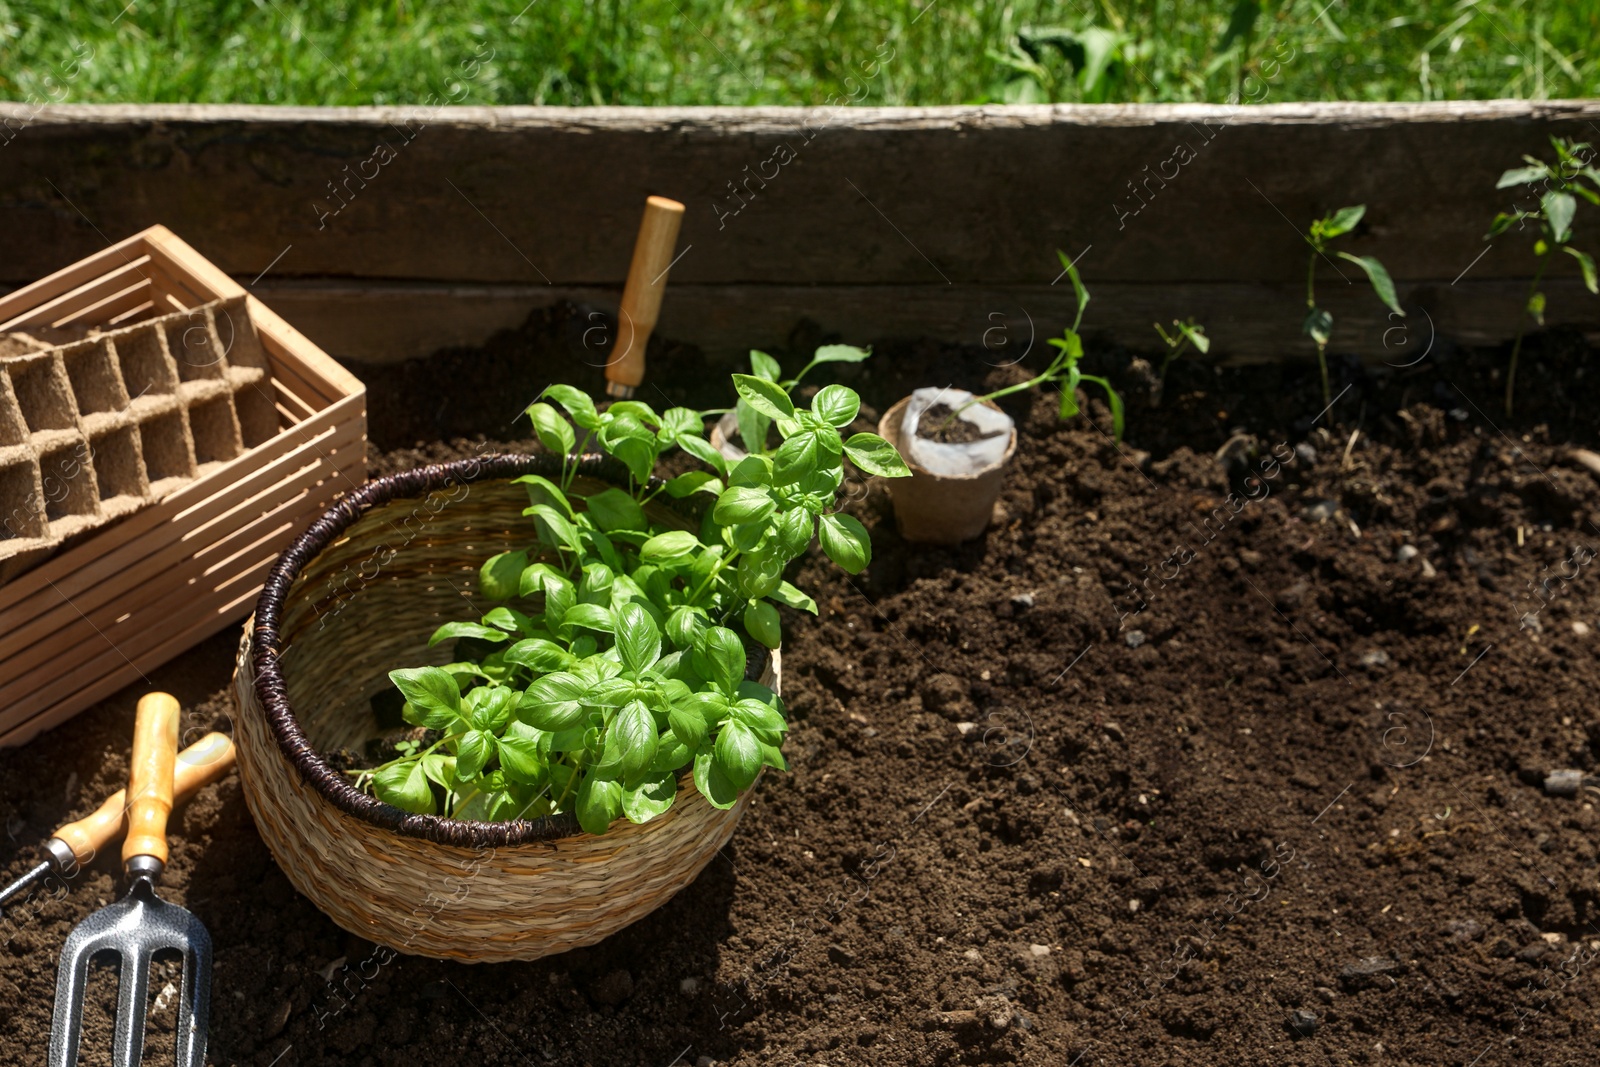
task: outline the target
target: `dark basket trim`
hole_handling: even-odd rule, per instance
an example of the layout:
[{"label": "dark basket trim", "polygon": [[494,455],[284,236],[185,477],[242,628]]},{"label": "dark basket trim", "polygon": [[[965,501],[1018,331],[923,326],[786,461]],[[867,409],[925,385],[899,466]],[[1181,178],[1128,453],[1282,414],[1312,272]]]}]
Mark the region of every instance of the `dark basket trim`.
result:
[{"label": "dark basket trim", "polygon": [[[394,500],[417,497],[458,484],[536,474],[557,480],[562,472],[559,458],[546,455],[491,454],[483,457],[427,466],[377,479],[338,501],[322,515],[278,558],[266,580],[255,611],[251,650],[255,692],[280,750],[306,783],[342,812],[392,832],[459,848],[479,849],[547,842],[582,832],[574,817],[570,814],[504,822],[482,822],[408,813],[354,788],[344,775],[330,767],[306,737],[288,701],[285,683],[278,666],[280,621],[286,597],[301,569],[366,512]],[[626,485],[627,469],[609,457],[588,454],[579,460],[577,473]],[[766,667],[765,650],[752,649],[747,664],[747,676],[754,681]],[[705,509],[673,503],[694,520]]]}]

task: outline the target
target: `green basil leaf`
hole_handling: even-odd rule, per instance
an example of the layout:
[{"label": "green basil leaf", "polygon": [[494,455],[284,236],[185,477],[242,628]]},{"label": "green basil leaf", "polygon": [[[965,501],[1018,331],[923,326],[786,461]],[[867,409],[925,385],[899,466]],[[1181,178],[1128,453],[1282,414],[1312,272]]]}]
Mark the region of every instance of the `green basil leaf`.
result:
[{"label": "green basil leaf", "polygon": [[650,773],[674,773],[680,769],[691,764],[694,758],[694,751],[683,744],[672,731],[668,730],[662,733],[657,749],[657,753],[650,769]]},{"label": "green basil leaf", "polygon": [[714,496],[720,494],[723,487],[721,481],[712,473],[704,471],[691,471],[668,480],[665,486],[667,493],[677,499],[685,498],[696,492],[708,492]]},{"label": "green basil leaf", "polygon": [[697,788],[701,794],[713,807],[724,810],[731,808],[737,802],[739,791],[722,771],[713,758],[713,749],[708,745],[695,754],[693,777]]},{"label": "green basil leaf", "polygon": [[435,814],[434,796],[423,768],[417,760],[384,768],[375,772],[373,776],[374,791],[379,799],[405,811],[415,814]]},{"label": "green basil leaf", "polygon": [[608,603],[611,590],[614,586],[616,578],[614,570],[608,565],[598,562],[592,562],[584,565],[578,590],[580,597],[591,598],[588,602],[595,603]]},{"label": "green basil leaf", "polygon": [[743,620],[746,630],[755,640],[769,648],[778,648],[781,642],[781,621],[775,608],[764,600],[752,600],[747,604],[743,616]]},{"label": "green basil leaf", "polygon": [[871,354],[870,348],[861,348],[855,346],[840,344],[820,346],[815,350],[812,360],[814,364],[831,363],[858,363],[867,359]]},{"label": "green basil leaf", "polygon": [[601,422],[593,401],[587,394],[576,388],[568,385],[551,385],[541,395],[554,400],[566,410],[575,424],[582,428],[593,431],[599,429]]},{"label": "green basil leaf", "polygon": [[708,734],[708,726],[703,716],[694,707],[673,705],[668,712],[668,720],[672,735],[691,750],[697,750]]},{"label": "green basil leaf", "polygon": [[664,444],[674,444],[683,436],[703,437],[704,433],[703,420],[699,413],[691,409],[682,407],[674,407],[667,410],[662,417],[658,437]]},{"label": "green basil leaf", "polygon": [[645,542],[640,548],[640,557],[643,562],[653,564],[661,564],[683,559],[691,555],[700,544],[699,540],[692,532],[674,530],[655,535]]},{"label": "green basil leaf", "polygon": [[736,570],[737,584],[741,594],[749,598],[761,598],[776,592],[782,580],[784,561],[777,552],[769,550],[765,552],[748,553],[740,557]]},{"label": "green basil leaf", "polygon": [[506,662],[527,667],[542,674],[564,671],[573,661],[573,657],[557,643],[548,639],[530,638],[515,643],[506,650],[504,655]]},{"label": "green basil leaf", "polygon": [[547,772],[547,761],[540,752],[538,742],[533,739],[509,734],[498,739],[498,753],[501,767],[509,781],[527,785],[537,785],[543,781]]},{"label": "green basil leaf", "polygon": [[724,525],[762,522],[776,511],[776,503],[769,492],[758,488],[734,486],[722,491],[713,510],[713,520]]},{"label": "green basil leaf", "polygon": [[1496,189],[1506,188],[1511,186],[1536,182],[1546,177],[1549,172],[1548,166],[1542,164],[1512,169],[1504,171],[1496,183]]},{"label": "green basil leaf", "polygon": [[553,571],[547,571],[542,577],[542,588],[545,608],[543,619],[546,629],[554,634],[565,621],[565,615],[576,602],[576,592],[574,586],[565,576]]},{"label": "green basil leaf", "polygon": [[622,607],[617,614],[615,630],[617,652],[626,668],[636,676],[640,675],[655,663],[660,656],[661,646],[661,635],[657,623],[641,605],[630,602]]},{"label": "green basil leaf", "polygon": [[587,512],[598,526],[604,531],[633,530],[643,531],[649,527],[643,511],[636,499],[623,490],[613,487],[586,498]]},{"label": "green basil leaf", "polygon": [[847,426],[858,416],[860,405],[859,397],[853,390],[841,385],[834,384],[823,387],[811,401],[811,412],[838,429]]},{"label": "green basil leaf", "polygon": [[626,777],[635,777],[649,767],[654,759],[659,740],[658,730],[654,717],[646,705],[639,701],[632,701],[620,709],[609,724],[607,743],[608,753],[614,747],[620,755],[620,762]]},{"label": "green basil leaf", "polygon": [[463,781],[470,781],[478,776],[484,766],[495,753],[495,738],[486,731],[474,729],[465,733],[458,741],[456,771],[457,777]]},{"label": "green basil leaf", "polygon": [[521,550],[495,554],[480,567],[479,590],[487,599],[494,601],[504,601],[514,598],[519,591],[521,575],[529,563],[527,553]]},{"label": "green basil leaf", "polygon": [[771,458],[763,455],[748,455],[731,468],[728,475],[728,486],[760,488],[771,485],[773,480],[773,464]]},{"label": "green basil leaf", "polygon": [[771,744],[763,743],[761,747],[762,755],[762,761],[765,766],[770,766],[780,771],[787,771],[788,767],[779,747]]},{"label": "green basil leaf", "polygon": [[[523,515],[534,517],[540,541],[553,548],[564,548],[580,555],[583,551],[583,545],[576,526],[556,509],[546,505],[534,505],[523,510]],[[524,554],[524,568],[526,565],[526,555]],[[521,567],[518,572],[520,580]]]},{"label": "green basil leaf", "polygon": [[1553,190],[1544,193],[1541,197],[1541,206],[1553,240],[1558,244],[1564,244],[1571,236],[1571,226],[1576,210],[1576,198],[1569,193]]},{"label": "green basil leaf", "polygon": [[572,506],[565,493],[554,483],[542,476],[529,474],[513,479],[513,484],[526,484],[530,505],[546,504],[554,507],[570,519],[574,514]]},{"label": "green basil leaf", "polygon": [[667,620],[664,630],[667,638],[675,648],[682,650],[692,649],[699,633],[709,625],[709,617],[703,608],[682,605],[673,609]]},{"label": "green basil leaf", "polygon": [[777,589],[769,595],[772,599],[785,606],[818,615],[818,608],[813,598],[805,594],[788,582],[784,581],[780,583]]},{"label": "green basil leaf", "polygon": [[819,527],[819,536],[824,552],[837,564],[848,573],[857,574],[870,563],[871,555],[870,538],[864,526],[852,516],[840,513],[821,516]]},{"label": "green basil leaf", "polygon": [[676,777],[670,773],[657,773],[648,776],[635,787],[624,789],[622,796],[622,810],[626,817],[635,824],[643,824],[663,814],[672,807],[677,791]]},{"label": "green basil leaf", "polygon": [[809,545],[813,535],[815,518],[803,507],[792,507],[778,514],[774,525],[776,533],[776,544],[785,559],[792,559],[803,553]]},{"label": "green basil leaf", "polygon": [[751,408],[771,419],[792,419],[795,414],[794,406],[788,395],[777,383],[750,375],[734,374],[733,379],[735,389]]},{"label": "green basil leaf", "polygon": [[754,699],[742,698],[734,705],[731,714],[732,718],[750,728],[761,742],[778,745],[787,729],[787,723],[783,715],[771,705]]},{"label": "green basil leaf", "polygon": [[463,702],[470,722],[478,729],[493,732],[502,730],[519,702],[520,694],[516,690],[503,686],[481,686],[469,692]]},{"label": "green basil leaf", "polygon": [[709,442],[697,437],[686,436],[680,438],[677,443],[680,448],[690,455],[711,466],[719,475],[726,476],[728,468],[726,459]]},{"label": "green basil leaf", "polygon": [[527,409],[537,437],[544,448],[552,454],[563,458],[569,455],[575,447],[576,439],[572,426],[552,406],[536,402]]},{"label": "green basil leaf", "polygon": [[566,611],[561,627],[568,629],[581,626],[596,631],[610,633],[617,627],[615,617],[609,608],[599,605],[578,602]]},{"label": "green basil leaf", "polygon": [[743,645],[736,633],[724,627],[717,626],[707,629],[697,640],[692,658],[695,668],[700,675],[710,681],[725,694],[732,696],[746,673],[746,653]]},{"label": "green basil leaf", "polygon": [[537,626],[529,616],[522,612],[503,606],[492,609],[482,617],[483,624],[494,627],[508,633],[519,633],[525,636],[534,636],[539,632]]},{"label": "green basil leaf", "polygon": [[[726,719],[731,707],[728,698],[722,694],[714,691],[698,691],[691,694],[682,700],[682,705],[687,709],[698,714],[705,721],[708,731],[716,729]],[[737,686],[733,692],[738,692]]]},{"label": "green basil leaf", "polygon": [[431,729],[445,730],[461,716],[461,697],[459,688],[453,675],[437,667],[390,670],[389,677],[418,715],[419,724]]},{"label": "green basil leaf", "polygon": [[1564,250],[1575,258],[1579,264],[1585,286],[1591,293],[1600,293],[1600,277],[1597,277],[1596,263],[1592,257],[1586,253],[1569,245],[1564,246]]},{"label": "green basil leaf", "polygon": [[739,793],[748,789],[759,773],[762,765],[761,754],[761,742],[750,728],[737,720],[729,719],[720,729],[713,747],[713,762]]},{"label": "green basil leaf", "polygon": [[622,814],[622,786],[620,782],[596,779],[593,775],[586,775],[578,786],[575,813],[581,827],[590,834],[603,835],[612,822]]},{"label": "green basil leaf", "polygon": [[886,439],[871,433],[857,433],[843,443],[843,452],[856,467],[869,474],[890,478],[907,477],[912,473],[901,456]]},{"label": "green basil leaf", "polygon": [[433,647],[447,640],[465,637],[491,642],[499,642],[507,640],[507,633],[492,627],[469,622],[451,622],[442,625],[435,631],[429,641],[429,647]]},{"label": "green basil leaf", "polygon": [[608,448],[609,453],[626,467],[637,484],[643,485],[649,481],[657,456],[653,436],[648,440],[632,437],[619,439]]},{"label": "green basil leaf", "polygon": [[799,432],[787,438],[773,455],[773,484],[781,486],[792,484],[817,471],[823,465],[823,455],[819,432],[814,430]]},{"label": "green basil leaf", "polygon": [[575,674],[567,672],[556,672],[533,682],[519,700],[517,715],[522,722],[546,731],[557,732],[576,728],[586,720],[587,710],[583,702],[590,686]]},{"label": "green basil leaf", "polygon": [[781,381],[781,367],[778,361],[767,353],[757,350],[750,350],[750,362],[753,375],[768,381],[775,382]]},{"label": "green basil leaf", "polygon": [[614,417],[627,417],[647,426],[660,426],[662,421],[652,407],[645,402],[634,400],[619,400],[612,403],[607,412]]},{"label": "green basil leaf", "polygon": [[420,757],[419,762],[428,780],[437,784],[449,791],[454,791],[458,783],[455,768],[455,757],[436,752]]}]

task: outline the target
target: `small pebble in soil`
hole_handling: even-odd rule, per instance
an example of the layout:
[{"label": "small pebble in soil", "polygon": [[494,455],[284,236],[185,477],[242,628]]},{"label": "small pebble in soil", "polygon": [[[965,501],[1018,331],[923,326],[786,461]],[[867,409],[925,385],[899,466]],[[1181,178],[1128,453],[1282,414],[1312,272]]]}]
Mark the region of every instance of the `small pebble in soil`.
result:
[{"label": "small pebble in soil", "polygon": [[1402,565],[1409,562],[1420,554],[1420,550],[1416,546],[1409,544],[1402,544],[1396,552],[1396,561]]},{"label": "small pebble in soil", "polygon": [[1574,621],[1571,625],[1571,630],[1574,635],[1580,637],[1585,637],[1591,632],[1591,628],[1588,624],[1581,621]]},{"label": "small pebble in soil", "polygon": [[1544,780],[1544,788],[1547,794],[1554,796],[1575,796],[1583,783],[1583,772],[1575,769],[1563,769],[1550,772]]},{"label": "small pebble in soil", "polygon": [[1382,650],[1373,650],[1362,655],[1359,661],[1361,666],[1370,670],[1376,670],[1390,665],[1390,656]]},{"label": "small pebble in soil", "polygon": [[1445,926],[1445,932],[1454,939],[1464,942],[1474,941],[1481,937],[1484,931],[1483,925],[1473,920],[1453,920]]},{"label": "small pebble in soil", "polygon": [[1320,522],[1331,518],[1339,509],[1339,501],[1328,499],[1316,502],[1302,510],[1302,517],[1308,521]]},{"label": "small pebble in soil", "polygon": [[700,985],[699,979],[691,976],[681,980],[679,987],[680,993],[686,996],[692,996],[698,992]]},{"label": "small pebble in soil", "polygon": [[1376,985],[1381,988],[1391,986],[1395,984],[1389,973],[1397,968],[1398,964],[1391,958],[1375,957],[1365,957],[1345,966],[1340,973],[1340,977],[1348,985],[1359,988],[1368,985]]},{"label": "small pebble in soil", "polygon": [[1133,648],[1138,648],[1145,642],[1146,636],[1142,631],[1135,629],[1127,632],[1124,636],[1124,640],[1128,647]]},{"label": "small pebble in soil", "polygon": [[1015,595],[1010,598],[1010,602],[1013,608],[1018,611],[1026,610],[1034,606],[1035,600],[1033,593],[1023,593]]},{"label": "small pebble in soil", "polygon": [[1288,1022],[1291,1029],[1301,1037],[1312,1037],[1320,1026],[1320,1021],[1316,1013],[1307,1009],[1296,1009],[1290,1013]]},{"label": "small pebble in soil", "polygon": [[1306,442],[1302,442],[1294,446],[1294,451],[1297,458],[1302,462],[1308,465],[1314,465],[1317,461],[1318,456],[1314,447]]}]

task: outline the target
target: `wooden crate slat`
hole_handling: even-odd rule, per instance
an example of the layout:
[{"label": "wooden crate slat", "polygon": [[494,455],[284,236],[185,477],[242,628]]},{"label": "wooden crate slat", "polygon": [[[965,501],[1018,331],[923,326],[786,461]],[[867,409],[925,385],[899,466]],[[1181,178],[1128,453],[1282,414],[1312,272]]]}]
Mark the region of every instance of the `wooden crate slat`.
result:
[{"label": "wooden crate slat", "polygon": [[152,300],[159,295],[149,279],[140,279],[135,283],[96,302],[73,312],[55,323],[59,327],[80,324],[117,324],[122,319],[152,304]]},{"label": "wooden crate slat", "polygon": [[149,256],[141,256],[112,271],[98,276],[0,325],[0,331],[22,329],[28,326],[55,326],[71,319],[75,313],[100,301],[109,295],[116,293],[139,281],[150,282]]},{"label": "wooden crate slat", "polygon": [[147,576],[144,587],[164,593],[125,612],[125,603],[111,603],[98,612],[80,614],[80,623],[33,647],[23,659],[32,668],[0,684],[0,706],[9,709],[0,719],[0,730],[13,718],[42,709],[71,685],[84,668],[61,654],[77,649],[107,645],[106,654],[133,659],[164,631],[162,624],[186,603],[213,596],[214,592],[236,586],[241,573],[256,575],[263,548],[270,564],[284,543],[313,521],[329,504],[332,494],[315,494],[313,490],[338,476],[333,464],[322,461],[299,480],[297,496],[243,528],[211,554]]},{"label": "wooden crate slat", "polygon": [[[207,498],[205,509],[188,512],[167,531],[172,535],[156,552],[132,562],[127,551],[100,557],[68,579],[47,588],[21,606],[38,614],[0,636],[0,683],[11,679],[28,655],[42,654],[37,644],[55,632],[79,626],[84,618],[99,620],[98,608],[134,596],[138,586],[188,558],[212,559],[216,544],[233,543],[239,531],[251,528],[283,506],[256,512],[262,500],[274,500],[299,488],[316,489],[325,469],[336,479],[344,449],[356,447],[364,442],[358,428],[346,425],[316,442],[323,455],[299,449],[231,487],[229,493]],[[317,495],[312,506],[322,507],[350,485],[342,482]],[[196,552],[195,544],[207,545]]]},{"label": "wooden crate slat", "polygon": [[60,270],[24,288],[0,298],[0,329],[12,329],[12,323],[40,304],[51,300],[143,255],[144,234],[140,233],[113,244],[97,253]]}]

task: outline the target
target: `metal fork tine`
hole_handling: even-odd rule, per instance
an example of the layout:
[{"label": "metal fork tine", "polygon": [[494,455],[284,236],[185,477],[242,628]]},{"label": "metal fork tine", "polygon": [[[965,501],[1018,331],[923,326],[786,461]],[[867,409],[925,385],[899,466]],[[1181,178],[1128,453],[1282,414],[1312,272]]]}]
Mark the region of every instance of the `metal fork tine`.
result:
[{"label": "metal fork tine", "polygon": [[77,1064],[81,1029],[80,1021],[83,1011],[90,964],[94,953],[86,939],[75,946],[76,937],[70,937],[63,951],[63,961],[59,970],[48,1067],[73,1067]]},{"label": "metal fork tine", "polygon": [[198,928],[199,937],[191,936],[185,947],[184,964],[176,1043],[176,1067],[204,1067],[208,1031],[211,960],[211,942],[204,928]]},{"label": "metal fork tine", "polygon": [[140,1067],[143,1049],[150,967],[154,956],[146,943],[136,942],[127,946],[120,962],[118,1007],[113,1042],[113,1067]]}]

